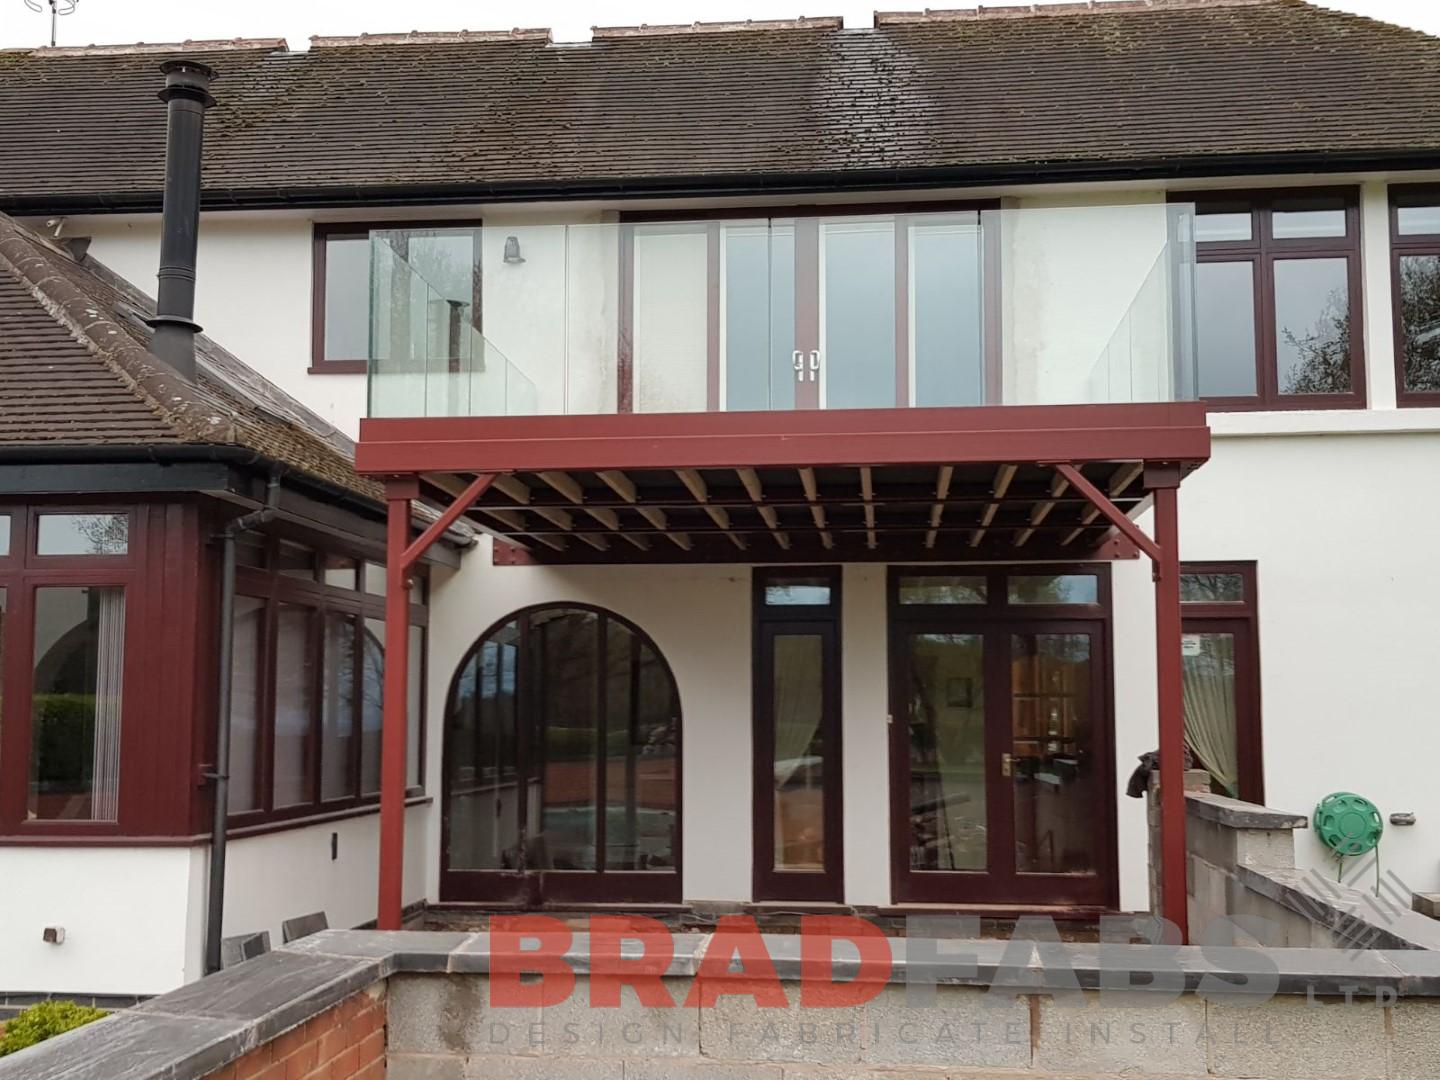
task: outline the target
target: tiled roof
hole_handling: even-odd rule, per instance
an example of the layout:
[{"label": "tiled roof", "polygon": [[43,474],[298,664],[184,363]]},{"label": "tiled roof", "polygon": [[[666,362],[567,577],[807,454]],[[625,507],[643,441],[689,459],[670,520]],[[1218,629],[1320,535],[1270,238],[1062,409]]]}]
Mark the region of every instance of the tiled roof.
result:
[{"label": "tiled roof", "polygon": [[[846,30],[835,20],[600,30],[589,44],[553,44],[545,32],[427,34],[318,39],[307,53],[290,53],[278,42],[193,43],[185,48],[218,69],[217,105],[207,121],[205,182],[210,203],[371,200],[535,192],[749,190],[801,174],[882,185],[934,178],[1047,176],[1084,168],[1095,173],[1251,165],[1264,160],[1432,161],[1440,154],[1440,39],[1295,0],[1111,0],[1102,3],[880,15],[874,28]],[[157,53],[150,49],[40,50],[0,54],[0,206],[30,208],[157,205],[162,172],[164,112],[155,102]]]},{"label": "tiled roof", "polygon": [[198,339],[199,384],[189,384],[145,349],[151,332],[142,320],[154,310],[150,299],[91,259],[79,260],[0,213],[0,450],[90,447],[226,446],[243,448],[336,487],[376,500],[384,499],[380,484],[354,473],[352,442],[203,335]]}]

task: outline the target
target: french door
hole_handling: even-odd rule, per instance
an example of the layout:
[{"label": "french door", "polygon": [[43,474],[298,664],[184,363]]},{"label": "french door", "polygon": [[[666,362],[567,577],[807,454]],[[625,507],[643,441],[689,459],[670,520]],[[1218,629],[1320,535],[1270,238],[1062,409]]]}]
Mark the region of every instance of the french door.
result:
[{"label": "french door", "polygon": [[896,902],[1073,906],[1114,905],[1112,744],[1106,691],[1105,623],[1101,620],[925,616],[892,623],[892,890]]},{"label": "french door", "polygon": [[986,356],[998,350],[997,238],[982,229],[980,211],[960,209],[909,213],[815,215],[635,225],[629,239],[628,288],[622,306],[630,320],[622,329],[622,365],[631,364],[631,377],[621,379],[620,411],[758,410],[973,405],[999,400],[998,366]]}]

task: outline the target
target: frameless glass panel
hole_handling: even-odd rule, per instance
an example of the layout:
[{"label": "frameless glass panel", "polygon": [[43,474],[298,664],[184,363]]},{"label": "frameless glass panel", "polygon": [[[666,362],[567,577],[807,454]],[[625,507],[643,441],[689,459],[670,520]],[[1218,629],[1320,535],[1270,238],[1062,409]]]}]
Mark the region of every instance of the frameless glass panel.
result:
[{"label": "frameless glass panel", "polygon": [[775,223],[724,225],[724,360],[725,408],[732,411],[794,408],[795,384],[793,357],[795,334],[795,246],[793,225]]},{"label": "frameless glass panel", "polygon": [[638,412],[682,412],[707,410],[710,390],[709,263],[710,230],[703,225],[686,224],[636,227],[633,236],[633,283],[632,350],[634,410]]},{"label": "frameless glass panel", "polygon": [[1233,797],[1238,791],[1238,780],[1236,651],[1234,634],[1222,632],[1185,633],[1182,637],[1182,681],[1186,743],[1214,781]]},{"label": "frameless glass panel", "polygon": [[598,743],[600,738],[598,709],[599,619],[594,612],[558,609],[532,614],[529,628],[527,688],[533,702],[534,742],[537,748],[532,812],[538,813],[538,828],[526,863],[535,870],[597,870]]},{"label": "frameless glass panel", "polygon": [[910,683],[906,690],[908,710],[910,869],[921,871],[985,870],[988,862],[985,760],[985,701],[983,636],[976,634],[914,634],[906,638]]},{"label": "frameless glass panel", "polygon": [[1194,238],[1196,242],[1240,242],[1249,241],[1252,237],[1252,215],[1251,211],[1223,212],[1212,213],[1200,209],[1194,218]]},{"label": "frameless glass panel", "polygon": [[383,619],[366,618],[361,639],[361,697],[360,762],[361,794],[366,795],[379,793],[381,785],[381,757],[382,749],[384,657],[386,628]]},{"label": "frameless glass panel", "polygon": [[442,229],[406,229],[373,232],[367,245],[364,290],[357,301],[372,305],[367,313],[368,350],[360,356],[387,361],[391,366],[436,373],[470,371],[475,361],[477,307],[481,278],[480,237],[479,229],[461,227]]},{"label": "frameless glass panel", "polygon": [[678,720],[673,683],[660,658],[625,625],[607,619],[605,691],[606,727],[606,789],[607,793],[605,865],[608,870],[639,871],[674,869],[677,820],[677,764]]},{"label": "frameless glass panel", "polygon": [[1404,390],[1412,392],[1440,392],[1440,255],[1402,255],[1399,260],[1399,302],[1402,327],[1403,377]]},{"label": "frameless glass panel", "polygon": [[259,809],[258,774],[262,684],[260,668],[262,635],[265,612],[265,602],[255,597],[237,596],[234,601],[233,618],[229,755],[229,813],[236,814]]},{"label": "frameless glass panel", "polygon": [[128,553],[129,514],[85,513],[40,514],[39,519],[36,554],[46,556],[116,556]]},{"label": "frameless glass panel", "polygon": [[1273,263],[1276,353],[1279,389],[1282,394],[1315,394],[1351,392],[1349,287],[1347,260],[1342,258],[1277,260]]},{"label": "frameless glass panel", "polygon": [[322,691],[321,791],[323,799],[342,798],[355,795],[356,683],[356,624],[353,616],[332,614],[326,618],[324,668]]},{"label": "frameless glass panel", "polygon": [[425,653],[426,635],[424,627],[412,625],[409,630],[407,677],[407,787],[423,787],[421,748],[423,727],[423,675],[425,668]]},{"label": "frameless glass panel", "polygon": [[324,359],[329,360],[363,360],[370,356],[370,242],[368,236],[354,237],[330,237],[325,241],[324,312]]},{"label": "frameless glass panel", "polygon": [[835,221],[821,223],[822,311],[820,378],[825,408],[893,407],[896,403],[895,352],[895,223],[891,220]]},{"label": "frameless glass panel", "polygon": [[275,673],[273,776],[273,803],[276,808],[313,802],[315,798],[312,766],[314,749],[313,714],[315,675],[311,640],[312,612],[307,608],[282,603],[278,608],[272,663]]},{"label": "frameless glass panel", "polygon": [[909,226],[910,370],[912,374],[911,400],[917,406],[984,405],[985,401],[982,288],[982,248],[979,215],[970,213],[942,223]]},{"label": "frameless glass panel", "polygon": [[120,745],[124,647],[124,589],[117,587],[40,587],[34,593],[34,659],[32,681],[30,782],[27,815],[29,819],[113,821],[117,819],[121,760]]},{"label": "frameless glass panel", "polygon": [[1046,604],[1065,605],[1098,603],[1098,578],[1092,574],[1056,574],[1052,575],[1012,575],[1008,578],[1007,595],[1010,604]]},{"label": "frameless glass panel", "polygon": [[1093,676],[1090,641],[1087,634],[1024,634],[1011,635],[1012,762],[1011,769],[1014,804],[1016,869],[1018,873],[1094,874],[1098,867],[1100,797],[1091,686]]},{"label": "frameless glass panel", "polygon": [[775,634],[772,640],[772,708],[774,739],[773,775],[774,869],[788,871],[823,870],[825,845],[824,748],[824,638],[817,634]]},{"label": "frameless glass panel", "polygon": [[1398,207],[1396,211],[1397,223],[1397,232],[1402,235],[1433,234],[1440,233],[1440,205],[1429,205],[1425,206],[1408,206]]},{"label": "frameless glass panel", "polygon": [[1244,603],[1244,575],[1237,573],[1220,572],[1215,573],[1183,572],[1180,581],[1181,602],[1194,603]]},{"label": "frameless glass panel", "polygon": [[1199,263],[1195,268],[1195,290],[1198,384],[1201,397],[1249,396],[1257,393],[1256,370],[1254,263],[1249,262]]},{"label": "frameless glass panel", "polygon": [[512,621],[494,632],[473,652],[460,671],[447,710],[448,743],[443,763],[447,774],[448,822],[448,866],[455,870],[515,869],[520,866],[520,782],[517,728],[518,626]]},{"label": "frameless glass panel", "polygon": [[822,576],[786,576],[773,577],[766,581],[764,588],[764,602],[766,606],[828,605],[832,598],[832,584],[830,578]]},{"label": "frameless glass panel", "polygon": [[1276,240],[1287,239],[1326,237],[1343,237],[1346,233],[1346,212],[1343,208],[1325,209],[1282,210],[1277,208],[1271,215],[1271,234]]},{"label": "frameless glass panel", "polygon": [[983,576],[925,575],[899,577],[897,592],[899,603],[903,605],[946,604],[985,604],[987,597],[987,579]]}]

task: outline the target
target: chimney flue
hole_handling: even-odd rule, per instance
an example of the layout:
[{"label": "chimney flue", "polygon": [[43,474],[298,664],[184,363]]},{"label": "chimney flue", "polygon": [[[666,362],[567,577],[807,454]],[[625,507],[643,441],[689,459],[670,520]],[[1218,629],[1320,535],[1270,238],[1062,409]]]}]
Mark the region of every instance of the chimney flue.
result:
[{"label": "chimney flue", "polygon": [[171,59],[159,66],[167,81],[158,96],[168,107],[161,246],[155,316],[148,321],[154,329],[150,352],[175,368],[187,380],[194,381],[196,374],[194,335],[201,329],[194,321],[194,306],[204,113],[215,101],[208,90],[215,72],[204,64],[188,59]]}]

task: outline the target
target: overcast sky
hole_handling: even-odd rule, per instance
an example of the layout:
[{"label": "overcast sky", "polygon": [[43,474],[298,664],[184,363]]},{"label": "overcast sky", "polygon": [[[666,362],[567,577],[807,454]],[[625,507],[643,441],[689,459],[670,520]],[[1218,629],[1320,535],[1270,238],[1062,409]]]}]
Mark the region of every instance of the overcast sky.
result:
[{"label": "overcast sky", "polygon": [[[551,28],[557,41],[587,41],[591,25],[628,25],[816,15],[843,15],[848,27],[869,26],[874,9],[915,10],[927,7],[975,7],[975,0],[645,0],[325,0],[76,0],[73,13],[59,20],[60,45],[245,37],[286,37],[292,49],[304,49],[311,34],[334,35],[411,30],[506,29],[514,26]],[[1324,5],[1440,34],[1440,0],[1319,0]],[[45,8],[49,0],[0,0],[0,47],[44,45],[49,41],[50,15],[27,10],[29,4]]]}]

